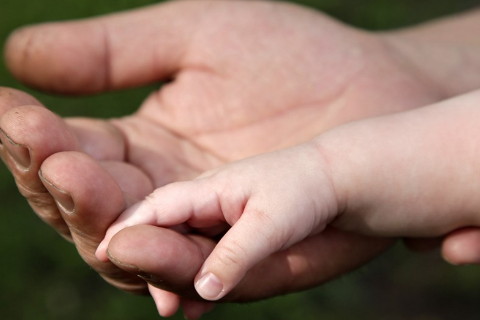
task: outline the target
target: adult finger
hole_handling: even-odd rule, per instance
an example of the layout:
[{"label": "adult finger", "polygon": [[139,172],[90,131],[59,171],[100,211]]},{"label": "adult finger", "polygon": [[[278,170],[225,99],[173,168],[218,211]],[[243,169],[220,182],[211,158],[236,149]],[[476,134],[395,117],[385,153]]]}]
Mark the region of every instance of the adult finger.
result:
[{"label": "adult finger", "polygon": [[169,229],[146,225],[140,225],[123,229],[112,238],[108,248],[108,254],[111,261],[121,268],[142,278],[158,288],[177,293],[186,297],[199,297],[191,290],[193,283],[193,278],[206,257],[204,250],[209,250],[208,244],[210,240],[192,236],[183,235]]},{"label": "adult finger", "polygon": [[43,161],[50,155],[59,151],[77,149],[77,142],[74,136],[66,127],[65,123],[58,117],[43,107],[37,106],[20,106],[9,110],[0,117],[0,137],[2,144],[1,157],[13,175],[19,190],[35,211],[39,217],[51,225],[65,237],[69,237],[69,231],[59,214],[51,197],[41,182],[38,176],[38,171]]},{"label": "adult finger", "polygon": [[[43,150],[43,154],[48,154],[52,144],[51,140],[56,138],[55,133],[61,137],[74,135],[79,149],[84,152],[99,160],[124,160],[126,149],[125,142],[122,135],[115,125],[108,121],[89,118],[66,118],[62,119],[47,109],[43,107],[43,104],[29,94],[12,88],[0,87],[0,118],[13,109],[17,107],[25,107],[20,109],[15,109],[15,121],[6,125],[13,127],[11,132],[8,132],[11,138],[17,138],[17,135],[22,135],[21,139],[26,140],[35,138],[38,145],[43,145],[42,150],[32,150],[37,154]],[[36,145],[26,147],[35,149]],[[6,123],[12,118],[5,119]]]},{"label": "adult finger", "polygon": [[[94,253],[107,228],[127,206],[127,193],[134,198],[138,198],[150,192],[152,188],[151,182],[141,171],[127,164],[121,163],[114,164],[109,162],[102,164],[85,154],[78,152],[60,152],[51,156],[44,161],[41,167],[41,173],[42,181],[49,192],[54,198],[62,217],[68,226],[77,249],[85,261],[104,277],[107,281],[123,290],[145,292],[145,283],[137,277],[127,274],[109,262],[103,262],[96,259]],[[114,177],[121,174],[123,178]]]},{"label": "adult finger", "polygon": [[[59,233],[68,238],[70,237],[70,232],[63,220],[51,196],[45,188],[38,175],[38,171],[44,160],[54,153],[72,150],[81,150],[100,160],[122,160],[125,152],[125,144],[121,134],[115,131],[114,127],[107,122],[103,121],[83,119],[73,119],[66,121],[40,105],[35,99],[19,91],[4,88],[0,93],[0,107],[2,112],[0,120],[0,138],[2,142],[0,153],[4,161],[13,175],[20,191],[26,198],[37,215],[56,229]],[[37,103],[37,105],[22,105],[28,102]]]},{"label": "adult finger", "polygon": [[264,298],[276,295],[300,291],[317,286],[360,267],[389,248],[396,240],[394,239],[368,237],[341,231],[328,227],[321,233],[310,237],[285,250],[277,252],[250,269],[243,279],[231,293],[225,299],[236,301],[250,301],[251,297]]},{"label": "adult finger", "polygon": [[480,264],[480,229],[472,227],[470,228],[466,228],[455,231],[446,236],[442,244],[442,255],[445,260],[455,265]]},{"label": "adult finger", "polygon": [[4,87],[0,87],[0,116],[9,110],[15,107],[27,105],[42,105],[39,101],[30,95],[22,91],[10,88]]},{"label": "adult finger", "polygon": [[5,54],[8,67],[17,78],[32,86],[45,90],[63,93],[86,94],[141,85],[157,81],[168,77],[181,67],[183,58],[193,34],[199,25],[199,21],[206,10],[201,10],[210,2],[200,1],[166,3],[122,13],[113,14],[101,17],[68,22],[50,23],[23,28],[13,33],[7,42]]},{"label": "adult finger", "polygon": [[[286,250],[275,253],[252,268],[234,290],[221,300],[225,301],[252,301],[311,288],[352,270],[367,262],[390,246],[393,240],[364,237],[327,228],[322,234],[308,238]],[[183,235],[168,229],[145,225],[140,225],[123,229],[114,236],[108,247],[109,256],[116,265],[125,270],[134,274],[141,273],[154,286],[177,293],[182,296],[195,299],[199,298],[193,286],[195,276],[207,257],[216,245],[214,241],[199,236]]]},{"label": "adult finger", "polygon": [[177,311],[180,306],[180,297],[175,294],[158,288],[148,284],[148,289],[150,294],[154,301],[157,308],[158,313],[163,317],[169,317],[174,315]]},{"label": "adult finger", "polygon": [[117,161],[124,161],[127,147],[122,133],[109,121],[91,118],[64,118],[65,121],[69,128],[75,135],[79,146],[79,150],[89,155],[98,160],[104,161],[108,160]]}]

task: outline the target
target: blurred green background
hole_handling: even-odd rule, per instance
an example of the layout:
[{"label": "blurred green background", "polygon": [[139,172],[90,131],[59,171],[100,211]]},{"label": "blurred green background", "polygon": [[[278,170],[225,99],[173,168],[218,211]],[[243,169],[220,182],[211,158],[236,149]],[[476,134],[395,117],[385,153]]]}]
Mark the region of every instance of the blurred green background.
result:
[{"label": "blurred green background", "polygon": [[[437,253],[419,255],[408,252],[399,244],[398,246],[362,269],[323,286],[306,292],[244,305],[229,304],[220,306],[205,319],[352,319],[410,319],[423,320],[446,319],[480,319],[480,310],[477,305],[480,300],[480,268],[472,266],[454,268],[441,261]],[[153,303],[148,298],[135,296],[121,292],[104,283],[77,255],[71,244],[64,241],[38,219],[18,193],[8,172],[0,167],[0,212],[2,220],[0,224],[0,319],[49,319],[158,319]],[[371,0],[356,1],[320,0],[316,1],[291,1],[315,7],[351,24],[374,30],[398,27],[461,11],[478,4],[478,0],[442,0],[405,1]],[[91,16],[146,5],[158,1],[144,0],[121,0],[111,1],[85,0],[45,0],[39,1],[17,0],[1,0],[0,5],[0,40],[2,44],[9,33],[19,26],[45,21],[70,19]],[[2,61],[0,65],[0,85],[18,88],[29,91],[59,114],[104,117],[118,116],[133,111],[153,87],[84,98],[72,98],[46,95],[25,88],[9,75]],[[175,319],[183,319],[180,313]]]}]

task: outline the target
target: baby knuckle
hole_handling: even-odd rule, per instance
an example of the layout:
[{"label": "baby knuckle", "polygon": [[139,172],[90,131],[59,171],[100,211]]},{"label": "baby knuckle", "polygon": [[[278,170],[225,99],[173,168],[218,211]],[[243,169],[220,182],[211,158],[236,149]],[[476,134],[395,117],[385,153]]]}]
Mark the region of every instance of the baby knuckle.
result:
[{"label": "baby knuckle", "polygon": [[219,264],[230,267],[231,266],[235,266],[239,267],[243,265],[244,261],[246,261],[247,251],[238,242],[232,241],[233,242],[226,243],[222,246],[220,251],[217,257]]}]

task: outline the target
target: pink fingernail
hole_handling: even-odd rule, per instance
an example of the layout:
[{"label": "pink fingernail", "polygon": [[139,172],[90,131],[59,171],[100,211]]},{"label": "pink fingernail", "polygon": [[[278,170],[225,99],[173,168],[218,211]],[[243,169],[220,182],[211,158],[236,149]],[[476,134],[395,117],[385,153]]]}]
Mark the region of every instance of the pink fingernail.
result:
[{"label": "pink fingernail", "polygon": [[223,285],[219,278],[212,273],[207,273],[202,277],[195,283],[195,287],[197,291],[201,297],[207,300],[216,300],[220,298],[224,290]]}]

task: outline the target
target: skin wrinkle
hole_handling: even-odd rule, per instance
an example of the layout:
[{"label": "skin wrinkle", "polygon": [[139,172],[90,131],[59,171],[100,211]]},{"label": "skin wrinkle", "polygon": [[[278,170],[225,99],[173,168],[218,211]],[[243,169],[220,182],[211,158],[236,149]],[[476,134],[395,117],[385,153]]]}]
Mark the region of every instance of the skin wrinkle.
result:
[{"label": "skin wrinkle", "polygon": [[54,225],[57,229],[61,236],[70,242],[72,242],[72,238],[69,227],[65,223],[63,219],[60,215],[57,207],[55,202],[48,192],[44,194],[39,194],[35,196],[29,196],[27,201],[31,207],[39,208],[37,210],[39,218],[45,221],[46,223]]},{"label": "skin wrinkle", "polygon": [[[191,40],[187,42],[182,46],[182,50],[177,49],[178,53],[177,58],[178,59],[177,68],[171,76],[174,81],[179,72],[188,72],[189,70],[194,71],[199,71],[206,72],[212,74],[217,72],[213,72],[213,69],[204,64],[198,63],[191,63],[187,61],[193,60],[189,58],[189,53],[196,53],[195,46],[196,41],[200,36],[200,32],[201,28],[200,24],[203,23],[204,19],[198,19],[201,20],[196,22],[199,27],[192,29],[193,33],[190,34]],[[165,63],[162,61],[157,61],[157,65],[160,66]],[[161,56],[160,54],[157,54],[157,58]],[[208,13],[208,8],[204,11]],[[156,47],[161,48],[161,44]],[[158,66],[157,69],[161,69]]]},{"label": "skin wrinkle", "polygon": [[[229,127],[224,129],[201,130],[202,133],[194,139],[189,139],[191,135],[182,134],[179,130],[175,129],[168,121],[165,121],[161,118],[156,119],[159,123],[173,135],[178,137],[182,140],[189,140],[190,144],[224,163],[231,161],[231,159],[224,158],[217,152],[198,141],[206,137],[213,135],[220,135],[226,132],[233,133],[252,127],[259,127],[263,126],[265,122],[272,122],[276,119],[283,117],[293,110],[308,108],[317,106],[326,103],[334,101],[340,101],[344,95],[349,91],[348,83],[344,83],[346,84],[340,88],[335,95],[332,92],[332,96],[327,98],[317,100],[311,103],[305,103],[302,107],[294,106],[285,108],[276,112],[272,113],[252,122]],[[161,94],[161,90],[155,95],[158,105],[163,105]],[[292,128],[291,133],[306,126],[298,124],[297,128]],[[338,111],[333,108],[325,108],[332,111],[328,113],[334,114]],[[151,119],[143,115],[143,113],[139,113],[145,120],[152,121]],[[353,77],[346,82],[353,81],[354,77]]]},{"label": "skin wrinkle", "polygon": [[108,25],[100,20],[98,21],[102,35],[103,41],[104,51],[103,49],[104,54],[103,61],[104,70],[103,75],[104,79],[103,84],[104,88],[98,91],[109,91],[113,89],[113,79],[112,69],[113,71],[112,65],[113,61],[111,31],[110,33],[108,29]]},{"label": "skin wrinkle", "polygon": [[[475,61],[474,56],[472,56],[470,51],[462,50],[460,49],[462,48],[455,48],[456,51],[460,61],[462,61],[456,64],[460,66],[463,65],[468,65],[472,67],[479,72],[476,73],[480,75],[480,65]],[[446,78],[450,79],[454,79],[458,77],[458,72],[455,71],[456,68],[452,68],[452,69],[449,73]],[[471,88],[475,90],[475,87]]]},{"label": "skin wrinkle", "polygon": [[[259,127],[263,126],[265,122],[272,122],[279,118],[283,117],[294,110],[303,110],[306,108],[313,108],[324,105],[335,106],[337,105],[333,102],[342,101],[342,98],[347,94],[350,89],[350,83],[354,83],[355,79],[361,76],[367,67],[363,62],[359,67],[346,78],[342,80],[343,85],[338,87],[335,91],[331,92],[326,96],[312,101],[308,101],[297,105],[288,106],[259,118],[252,122],[235,125],[231,125],[227,128],[219,129],[219,128],[207,130],[202,130],[200,136],[199,134],[197,140],[213,135],[220,135],[227,131],[230,132],[237,132],[247,128],[256,126]],[[328,114],[338,112],[335,108],[324,108],[331,111],[321,117],[323,118],[321,119],[328,118]],[[296,127],[291,129],[291,133],[305,127],[303,122],[302,124],[296,124]],[[170,124],[159,119],[163,126],[167,127]],[[204,146],[199,145],[210,153],[215,153]],[[222,158],[217,153],[216,156]],[[162,100],[160,99],[159,103],[161,104]]]},{"label": "skin wrinkle", "polygon": [[[122,119],[112,119],[108,121],[112,126],[119,134],[120,137],[122,141],[124,152],[123,159],[120,161],[123,161],[127,163],[133,163],[130,158],[130,144],[129,144],[127,136],[124,130],[122,125],[118,125],[121,120]],[[142,172],[149,180],[152,186],[156,186],[153,176],[148,173],[143,166],[137,166],[138,169],[142,171]]]},{"label": "skin wrinkle", "polygon": [[[295,106],[290,107],[283,108],[274,113],[266,114],[261,118],[252,123],[239,124],[236,126],[229,126],[228,129],[218,129],[206,130],[202,129],[200,137],[208,136],[210,134],[220,134],[227,130],[232,131],[243,129],[256,124],[261,125],[266,119],[280,117],[294,109]],[[343,93],[347,91],[349,82],[350,83],[356,78],[356,74],[361,72],[365,67],[363,63],[359,68],[345,79],[341,81],[345,83],[333,92],[329,93],[329,96],[323,98],[305,102],[300,104],[305,106],[314,105],[319,105],[336,100],[340,100]],[[200,66],[201,62],[199,65],[193,65],[194,67],[193,71],[198,69],[211,75],[219,75],[218,72],[213,72],[214,68],[204,66]],[[160,90],[156,97],[159,105],[165,105],[164,100],[162,97],[162,90]],[[170,128],[171,131],[177,132],[179,131],[171,127],[167,121],[162,121],[162,119],[158,119],[163,126]],[[191,71],[188,67],[188,63],[184,63],[182,72],[187,72]],[[194,41],[190,42],[194,44]],[[208,152],[212,154],[212,151]],[[219,157],[218,153],[216,156]],[[204,151],[205,147],[203,147]]]},{"label": "skin wrinkle", "polygon": [[[232,206],[230,202],[227,208],[224,201],[221,200],[226,198],[222,197],[220,193],[216,188],[215,191],[215,201],[217,202],[217,206],[221,209],[222,212],[226,212],[233,211],[228,208]],[[247,199],[247,195],[243,194],[245,195],[242,196],[243,200],[240,206],[238,206],[238,210],[235,210],[236,214],[235,216],[231,218],[232,220],[236,222],[245,211],[248,203]],[[228,187],[225,183],[224,186],[224,190],[220,191],[223,193],[228,192],[230,192],[231,187]],[[228,224],[228,228],[231,227],[231,223],[230,225],[227,221],[224,221]]]},{"label": "skin wrinkle", "polygon": [[[29,29],[18,29],[14,34],[19,34],[20,32],[24,32],[23,33],[24,38],[26,33],[27,34],[26,39],[24,42],[23,50],[20,50],[21,54],[20,57],[20,64],[23,65],[28,61],[31,54],[33,40],[34,40],[32,33],[27,31]],[[27,70],[22,68],[15,68],[16,70],[18,80],[19,79],[25,79],[26,77]],[[19,72],[19,70],[24,70],[24,72]],[[6,61],[10,60],[8,56]],[[13,35],[12,35],[11,39],[13,39]],[[10,53],[10,50],[6,51]]]},{"label": "skin wrinkle", "polygon": [[[33,195],[35,195],[39,194],[39,192],[30,187],[26,186],[25,184],[21,183],[18,181],[17,177],[14,177],[16,183],[18,188],[19,188],[19,191],[24,197],[29,198]],[[42,192],[44,191],[48,193],[46,189],[43,185],[39,185],[43,189]],[[38,188],[39,186],[35,184],[34,188]]]},{"label": "skin wrinkle", "polygon": [[[71,242],[73,241],[70,229],[62,218],[60,213],[56,202],[47,189],[43,185],[44,192],[33,191],[23,185],[16,184],[19,189],[20,193],[26,197],[29,204],[32,208],[38,208],[37,211],[39,217],[46,222],[55,226],[63,238]],[[45,179],[41,170],[39,170],[38,174],[41,180],[45,180],[54,187],[58,189],[55,185],[46,179]]]},{"label": "skin wrinkle", "polygon": [[[209,156],[213,158],[215,162],[225,163],[229,160],[222,157],[211,150],[195,142],[187,135],[183,134],[177,130],[174,129],[166,123],[162,123],[161,120],[154,120],[159,121],[162,128],[164,130],[170,135],[179,140],[182,141],[182,145],[187,145],[199,151],[203,155],[207,154]],[[192,164],[181,160],[182,159],[178,159],[182,164],[198,172],[202,172],[206,169],[201,167],[196,167]],[[151,125],[157,127],[158,123],[155,122],[144,114],[142,113],[138,113],[138,116]],[[211,162],[211,159],[206,161]]]},{"label": "skin wrinkle", "polygon": [[[130,150],[130,145],[129,145],[127,137],[121,125],[119,125],[119,122],[121,122],[121,119],[110,119],[105,122],[110,125],[112,129],[116,131],[118,133],[118,137],[121,139],[121,143],[123,147],[123,155],[121,159],[118,160],[124,162],[129,163],[131,162],[129,158]],[[153,180],[152,183],[153,185]]]},{"label": "skin wrinkle", "polygon": [[[112,124],[120,131],[124,140],[125,146],[125,162],[133,164],[138,167],[137,168],[141,170],[150,181],[151,185],[155,187],[161,186],[172,182],[170,177],[166,180],[158,180],[155,175],[148,166],[136,162],[133,158],[131,149],[132,148],[128,140],[126,130],[131,130],[135,131],[136,129],[128,125],[124,125],[125,123],[121,121],[129,118],[112,120]],[[175,157],[178,167],[182,167],[184,172],[190,170],[194,172],[201,172],[205,170],[199,167],[195,167],[194,165],[179,157]],[[187,142],[180,137],[173,134],[164,128],[161,128],[169,134],[176,137],[184,143],[177,145],[182,145]],[[146,118],[141,120],[145,120],[149,125],[153,124],[150,119]],[[137,124],[137,120],[133,123]],[[178,169],[176,172],[180,172]]]},{"label": "skin wrinkle", "polygon": [[108,283],[120,289],[134,294],[141,295],[149,295],[147,284],[137,276],[133,275],[129,278],[125,278],[125,272],[123,269],[119,268],[116,272],[112,272],[106,273],[99,272],[100,276]]},{"label": "skin wrinkle", "polygon": [[[339,218],[347,210],[348,198],[348,193],[344,192],[343,193],[345,197],[342,200],[339,195],[336,184],[334,182],[333,178],[332,162],[329,156],[329,152],[326,152],[323,145],[317,140],[312,142],[312,143],[317,151],[318,155],[321,159],[321,162],[325,164],[325,169],[327,178],[335,196],[336,202],[336,209],[332,212],[338,212]],[[334,222],[329,222],[332,223]]]},{"label": "skin wrinkle", "polygon": [[[23,45],[19,46],[22,50],[15,50],[15,52],[20,52],[20,59],[15,59],[11,58],[7,55],[6,59],[7,63],[11,60],[16,60],[14,64],[18,66],[14,68],[10,68],[14,74],[16,78],[23,83],[34,87],[38,87],[35,83],[28,80],[29,76],[29,69],[22,66],[28,66],[31,60],[35,61],[35,59],[31,56],[36,56],[35,51],[36,50],[35,45],[40,38],[40,42],[45,39],[41,36],[39,37],[27,27],[23,27],[13,33],[10,37],[10,39],[23,38]],[[44,87],[43,90],[51,92],[56,92],[56,87],[55,83],[51,82],[43,83]],[[7,48],[6,52],[13,52],[13,50],[8,50]],[[17,45],[18,47],[18,40]]]},{"label": "skin wrinkle", "polygon": [[[84,259],[87,264],[95,263],[97,267],[96,266],[96,271],[108,282],[120,287],[131,292],[139,294],[143,294],[147,293],[146,284],[142,281],[134,274],[130,275],[126,279],[123,269],[110,269],[110,262],[104,263],[101,267],[98,265],[98,261],[95,257],[90,255],[90,247],[96,247],[97,241],[92,239],[87,239],[82,234],[82,242],[79,242],[83,245],[76,245],[77,250],[82,258]],[[137,270],[139,269],[134,266],[123,263],[122,266],[126,268],[127,267],[133,267]],[[92,243],[87,242],[85,246],[85,239]],[[78,234],[73,233],[75,238]],[[117,263],[118,261],[113,258]]]},{"label": "skin wrinkle", "polygon": [[402,46],[397,43],[394,39],[386,35],[379,34],[382,40],[384,40],[379,43],[383,44],[392,55],[397,63],[403,66],[417,76],[416,79],[421,79],[421,83],[430,88],[437,88],[435,95],[436,100],[439,101],[444,99],[450,96],[446,90],[442,88],[440,81],[435,80],[433,77],[428,75],[424,72],[422,72],[420,66],[415,63],[403,50]]},{"label": "skin wrinkle", "polygon": [[267,114],[253,122],[246,123],[230,126],[228,128],[220,129],[202,130],[202,134],[198,137],[203,137],[208,136],[214,134],[216,135],[221,134],[227,131],[231,132],[238,131],[257,125],[257,126],[261,126],[264,122],[268,121],[269,122],[276,118],[280,118],[284,116],[293,110],[308,108],[309,106],[326,105],[331,102],[340,99],[343,93],[347,91],[348,84],[345,85],[338,89],[336,93],[332,93],[330,97],[326,97],[321,99],[317,99],[311,102],[307,102],[302,104],[292,106],[288,106],[277,111],[269,114]]},{"label": "skin wrinkle", "polygon": [[[57,212],[53,213],[54,210],[49,210],[45,211],[44,209],[51,209],[53,206],[56,210],[57,207],[51,205],[55,202],[48,191],[43,192],[39,192],[31,193],[28,196],[28,200],[29,204],[33,207],[42,208],[41,217],[50,220],[56,217],[60,220]],[[18,185],[19,190],[21,188],[25,190],[26,188],[23,186]],[[24,192],[26,191],[21,191]]]},{"label": "skin wrinkle", "polygon": [[[78,142],[78,149],[89,155],[93,158],[100,161],[116,161],[125,162],[125,147],[124,138],[118,128],[112,124],[112,119],[91,121],[87,118],[81,117],[70,117],[65,119],[65,122],[73,134]],[[96,127],[93,131],[89,131],[88,126],[92,125]],[[98,137],[98,139],[91,139],[92,135]]]}]

